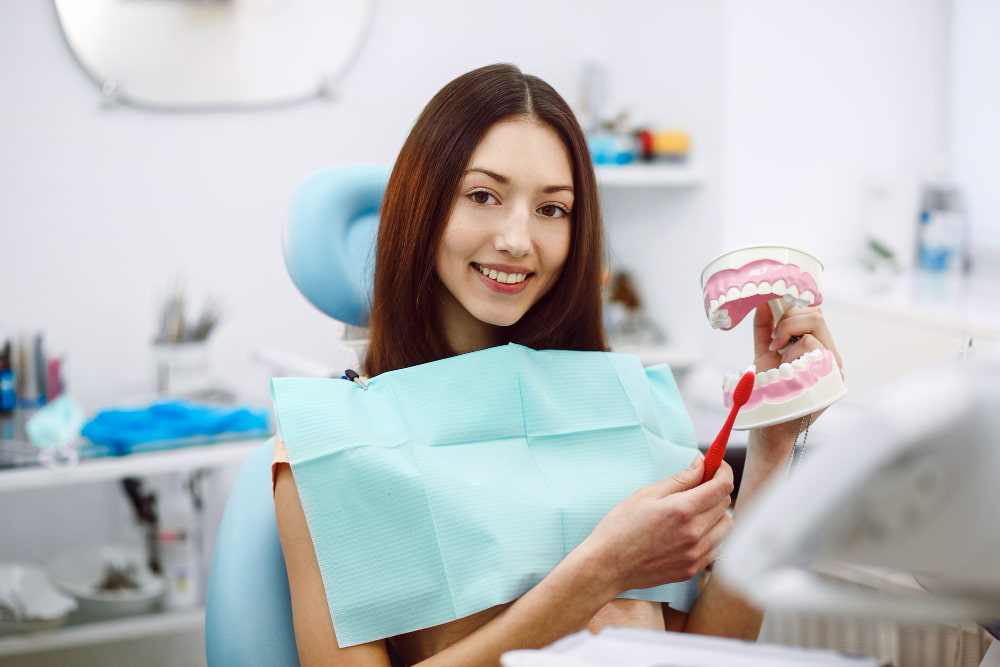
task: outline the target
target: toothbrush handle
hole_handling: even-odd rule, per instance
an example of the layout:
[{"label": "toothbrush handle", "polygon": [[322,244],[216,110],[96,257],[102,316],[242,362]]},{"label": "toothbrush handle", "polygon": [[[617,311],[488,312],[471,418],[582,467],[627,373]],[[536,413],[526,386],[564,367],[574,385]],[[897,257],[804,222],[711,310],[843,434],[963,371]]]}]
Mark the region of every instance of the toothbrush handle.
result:
[{"label": "toothbrush handle", "polygon": [[701,483],[705,482],[712,479],[720,466],[723,459],[731,432],[739,407],[734,405],[727,418],[722,428],[710,446],[705,458],[703,477]]}]

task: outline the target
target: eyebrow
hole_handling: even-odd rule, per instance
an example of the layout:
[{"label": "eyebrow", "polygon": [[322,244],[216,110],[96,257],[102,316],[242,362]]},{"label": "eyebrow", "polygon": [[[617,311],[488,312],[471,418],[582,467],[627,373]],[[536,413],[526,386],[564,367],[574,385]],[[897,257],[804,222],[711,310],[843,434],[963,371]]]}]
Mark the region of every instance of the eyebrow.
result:
[{"label": "eyebrow", "polygon": [[[503,185],[508,185],[510,182],[510,178],[484,168],[476,167],[472,167],[465,172],[466,175],[473,173],[481,173]],[[564,191],[572,194],[574,191],[572,185],[552,185],[544,188],[543,192],[547,194],[551,194]]]}]

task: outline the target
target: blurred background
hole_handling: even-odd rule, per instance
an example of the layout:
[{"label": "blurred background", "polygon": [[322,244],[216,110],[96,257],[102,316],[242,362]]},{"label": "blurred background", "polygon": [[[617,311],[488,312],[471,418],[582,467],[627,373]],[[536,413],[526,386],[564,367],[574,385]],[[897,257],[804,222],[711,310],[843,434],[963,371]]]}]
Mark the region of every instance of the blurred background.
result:
[{"label": "blurred background", "polygon": [[[102,1],[88,14],[66,2],[5,0],[0,7],[0,343],[42,339],[47,359],[58,359],[61,385],[87,412],[166,394],[162,352],[169,306],[180,301],[190,321],[207,320],[195,363],[217,393],[234,402],[269,409],[269,377],[311,365],[339,373],[352,361],[344,327],[315,310],[294,287],[283,265],[281,235],[290,192],[309,173],[340,164],[390,163],[421,109],[435,91],[462,72],[493,62],[511,62],[547,80],[572,103],[596,143],[613,149],[598,156],[609,248],[608,273],[628,276],[628,291],[617,311],[641,308],[641,332],[623,329],[622,348],[635,348],[649,363],[668,361],[676,370],[700,433],[710,438],[721,419],[718,382],[725,369],[745,368],[752,354],[750,327],[715,332],[705,320],[699,277],[708,260],[737,245],[772,242],[801,246],[824,260],[825,310],[843,355],[851,394],[843,410],[910,368],[957,355],[974,341],[999,338],[1000,195],[988,166],[1000,151],[1000,84],[996,76],[1000,7],[991,0],[873,0],[867,1],[725,0],[509,1],[500,5],[440,2]],[[0,493],[0,561],[43,562],[90,536],[116,533],[110,524],[135,522],[117,484],[45,485]],[[0,661],[13,665],[96,664],[192,665],[203,659],[197,622],[175,630],[19,644],[0,642]],[[185,62],[182,32],[201,28],[199,22],[241,22],[245,29],[208,33],[218,42],[204,53],[230,54],[234,62]],[[184,15],[127,25],[127,34],[99,25],[117,6],[171,6]],[[206,500],[202,562],[210,558],[212,520],[225,495],[227,470],[211,470]],[[948,219],[946,260],[928,259],[929,220]],[[645,132],[668,146],[645,165],[638,140]],[[165,65],[149,88],[141,88],[138,62],[157,70],[159,52]],[[165,492],[175,481],[158,481],[159,471],[134,470]],[[301,59],[282,56],[297,42],[310,43]]]}]

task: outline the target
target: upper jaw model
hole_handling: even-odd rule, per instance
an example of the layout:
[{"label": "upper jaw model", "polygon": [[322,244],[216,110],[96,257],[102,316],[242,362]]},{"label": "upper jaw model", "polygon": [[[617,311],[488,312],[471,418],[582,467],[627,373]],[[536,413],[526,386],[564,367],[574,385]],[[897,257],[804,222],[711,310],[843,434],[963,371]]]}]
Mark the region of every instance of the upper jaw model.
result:
[{"label": "upper jaw model", "polygon": [[[820,280],[823,267],[821,262],[811,254],[796,248],[777,245],[743,247],[726,253],[711,261],[702,273],[702,282],[705,312],[713,328],[732,329],[760,304],[768,302],[777,321],[786,309],[793,306],[813,306],[822,303]],[[733,427],[742,430],[784,422],[812,413],[842,398],[847,393],[841,374],[830,350],[814,350],[789,363],[782,363],[778,368],[758,372],[751,397],[738,414]],[[732,396],[739,374],[726,378],[723,389],[726,407],[732,406]]]}]

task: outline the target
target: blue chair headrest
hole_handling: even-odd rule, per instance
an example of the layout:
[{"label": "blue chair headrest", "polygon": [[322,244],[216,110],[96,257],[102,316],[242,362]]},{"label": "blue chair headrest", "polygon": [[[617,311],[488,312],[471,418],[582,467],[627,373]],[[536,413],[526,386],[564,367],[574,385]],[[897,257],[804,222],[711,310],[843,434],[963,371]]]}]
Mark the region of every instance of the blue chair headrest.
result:
[{"label": "blue chair headrest", "polygon": [[362,327],[367,325],[373,280],[374,252],[381,202],[391,169],[385,165],[351,165],[324,170],[310,175],[293,191],[284,241],[284,257],[288,271],[295,285],[309,301],[323,312],[341,322]]}]

